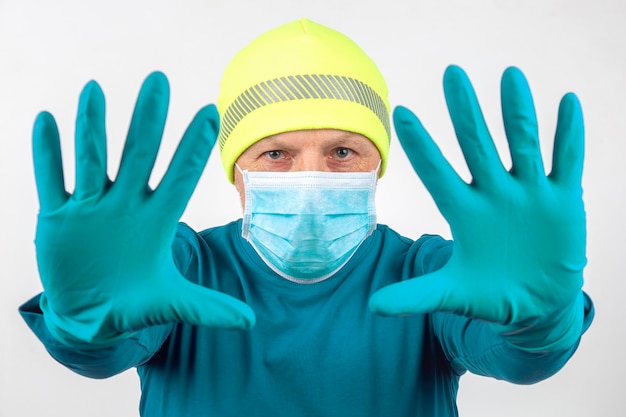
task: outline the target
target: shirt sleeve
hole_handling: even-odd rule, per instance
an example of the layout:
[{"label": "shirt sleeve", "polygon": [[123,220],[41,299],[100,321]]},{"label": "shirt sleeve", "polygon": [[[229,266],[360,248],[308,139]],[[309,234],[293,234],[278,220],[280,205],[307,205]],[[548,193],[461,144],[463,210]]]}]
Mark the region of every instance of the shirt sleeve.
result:
[{"label": "shirt sleeve", "polygon": [[158,350],[171,331],[172,325],[155,326],[137,332],[130,337],[114,345],[103,349],[89,350],[80,350],[71,348],[57,341],[49,331],[44,321],[42,312],[38,305],[41,293],[20,306],[19,312],[29,327],[54,359],[74,372],[87,377],[99,379],[106,378],[120,373],[128,369],[141,365],[151,358]]},{"label": "shirt sleeve", "polygon": [[[575,352],[582,336],[591,324],[594,314],[594,306],[588,294],[583,294],[585,302],[584,311],[584,323],[581,334],[575,344],[566,349],[552,351],[544,350],[533,352],[515,346],[496,334],[488,323],[454,314],[442,312],[431,314],[432,328],[441,347],[454,372],[460,375],[468,371],[472,373],[520,384],[530,384],[546,379],[560,370]],[[412,270],[413,277],[428,273],[443,267],[453,252],[453,243],[437,236],[426,235],[415,242]]]},{"label": "shirt sleeve", "polygon": [[[562,368],[576,351],[580,341],[580,336],[574,345],[566,349],[558,350],[544,350],[533,352],[515,346],[496,334],[487,323],[447,313],[434,313],[431,318],[436,335],[441,344],[443,350],[454,371],[459,375],[467,371],[479,375],[491,377],[519,384],[530,384],[538,382],[552,376]],[[585,311],[583,333],[590,326],[594,313],[593,303],[585,293]]]}]

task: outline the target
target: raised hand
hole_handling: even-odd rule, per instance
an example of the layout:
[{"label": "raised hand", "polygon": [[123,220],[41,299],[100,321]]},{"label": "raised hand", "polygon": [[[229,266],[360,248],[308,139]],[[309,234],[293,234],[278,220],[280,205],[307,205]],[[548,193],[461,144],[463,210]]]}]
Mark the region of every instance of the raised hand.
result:
[{"label": "raised hand", "polygon": [[537,123],[532,97],[524,76],[518,69],[510,68],[503,75],[501,88],[503,118],[513,166],[508,171],[500,160],[469,80],[461,69],[453,66],[445,72],[444,87],[450,116],[472,177],[471,183],[464,182],[452,168],[416,117],[406,108],[395,109],[394,121],[397,134],[410,161],[449,224],[454,242],[453,254],[448,263],[438,271],[383,288],[372,296],[369,307],[379,314],[392,315],[446,311],[502,325],[497,327],[503,334],[534,326],[542,327],[542,336],[550,335],[549,343],[566,334],[576,335],[581,324],[583,271],[586,262],[585,251],[586,232],[581,183],[583,165],[584,135],[582,111],[574,94],[565,94],[560,105],[551,173],[546,176],[539,147]]},{"label": "raised hand", "polygon": [[107,168],[104,96],[98,84],[90,81],[81,93],[76,124],[76,185],[72,195],[65,190],[58,129],[53,117],[44,111],[36,118],[33,134],[33,149],[36,180],[40,203],[36,240],[37,261],[44,290],[40,303],[47,327],[58,340],[70,346],[97,347],[109,345],[144,327],[171,322],[183,322],[195,325],[235,328],[249,328],[255,323],[254,314],[246,304],[227,295],[190,283],[179,272],[174,263],[171,247],[177,224],[198,181],[215,141],[220,119],[214,106],[207,106],[199,111],[185,133],[166,173],[156,189],[150,189],[148,182],[156,157],[164,128],[169,100],[169,85],[163,73],[153,73],[145,81],[138,96],[116,181],[110,181],[106,172]]}]

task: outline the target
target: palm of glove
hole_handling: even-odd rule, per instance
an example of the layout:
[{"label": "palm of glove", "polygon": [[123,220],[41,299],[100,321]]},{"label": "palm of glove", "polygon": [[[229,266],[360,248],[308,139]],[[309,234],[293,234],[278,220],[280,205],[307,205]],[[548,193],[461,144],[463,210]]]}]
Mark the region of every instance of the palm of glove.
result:
[{"label": "palm of glove", "polygon": [[[155,202],[142,201],[142,196],[118,196],[115,190],[100,198],[95,197],[82,201],[71,199],[61,208],[51,213],[40,213],[36,241],[39,269],[45,291],[43,297],[45,304],[61,318],[70,318],[78,321],[74,325],[74,331],[78,330],[77,324],[83,324],[88,327],[79,332],[89,340],[93,338],[91,333],[99,331],[98,327],[108,325],[117,332],[131,331],[166,321],[164,307],[178,294],[176,287],[181,283],[177,277],[171,254],[166,245],[171,240],[173,229],[171,219],[160,219]],[[102,322],[95,329],[92,325]]]},{"label": "palm of glove", "polygon": [[551,315],[574,304],[582,286],[582,271],[585,264],[585,215],[582,200],[583,123],[579,103],[573,94],[566,95],[561,103],[554,149],[552,172],[545,176],[539,147],[535,113],[529,89],[521,72],[513,68],[506,71],[502,80],[502,98],[503,114],[513,165],[509,172],[503,167],[486,126],[469,80],[459,67],[450,67],[446,73],[444,84],[450,114],[473,179],[468,185],[456,174],[417,119],[406,109],[398,108],[394,115],[396,130],[408,157],[450,226],[454,242],[453,253],[448,263],[439,271],[384,288],[372,297],[369,304],[375,312],[391,315],[440,311],[447,311],[495,323],[526,323]]},{"label": "palm of glove", "polygon": [[35,169],[41,207],[36,236],[37,259],[44,290],[40,304],[48,327],[56,338],[67,344],[103,346],[125,337],[131,332],[156,324],[183,322],[199,325],[246,328],[254,323],[254,315],[247,305],[226,295],[192,284],[181,276],[174,263],[171,248],[177,223],[197,182],[214,143],[219,119],[214,106],[207,106],[198,113],[185,134],[167,172],[156,190],[149,189],[148,181],[155,160],[164,126],[169,98],[167,79],[161,73],[154,73],[146,80],[139,95],[116,181],[111,183],[106,174],[106,150],[104,120],[104,97],[96,82],[88,83],[81,96],[76,127],[76,188],[71,196],[65,191],[57,127],[51,115],[43,112],[37,119],[33,135]]}]

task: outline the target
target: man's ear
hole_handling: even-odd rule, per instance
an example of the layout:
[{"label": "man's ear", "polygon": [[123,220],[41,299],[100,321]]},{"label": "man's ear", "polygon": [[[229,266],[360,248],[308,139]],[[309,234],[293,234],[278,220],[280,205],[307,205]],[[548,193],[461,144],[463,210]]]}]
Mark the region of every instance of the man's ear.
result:
[{"label": "man's ear", "polygon": [[242,174],[240,173],[238,169],[234,168],[233,167],[234,173],[233,171],[233,176],[234,180],[233,183],[236,189],[239,194],[241,203],[242,211],[245,209],[245,188]]}]

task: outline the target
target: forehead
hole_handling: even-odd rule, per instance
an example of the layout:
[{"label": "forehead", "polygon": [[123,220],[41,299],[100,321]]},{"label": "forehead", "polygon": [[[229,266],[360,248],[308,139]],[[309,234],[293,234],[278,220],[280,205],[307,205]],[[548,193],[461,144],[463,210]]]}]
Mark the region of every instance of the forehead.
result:
[{"label": "forehead", "polygon": [[375,148],[374,143],[361,134],[347,131],[332,129],[313,129],[309,130],[301,130],[281,133],[269,136],[260,140],[249,147],[246,151],[290,148],[297,147],[339,147],[343,146],[348,147],[370,147]]}]

